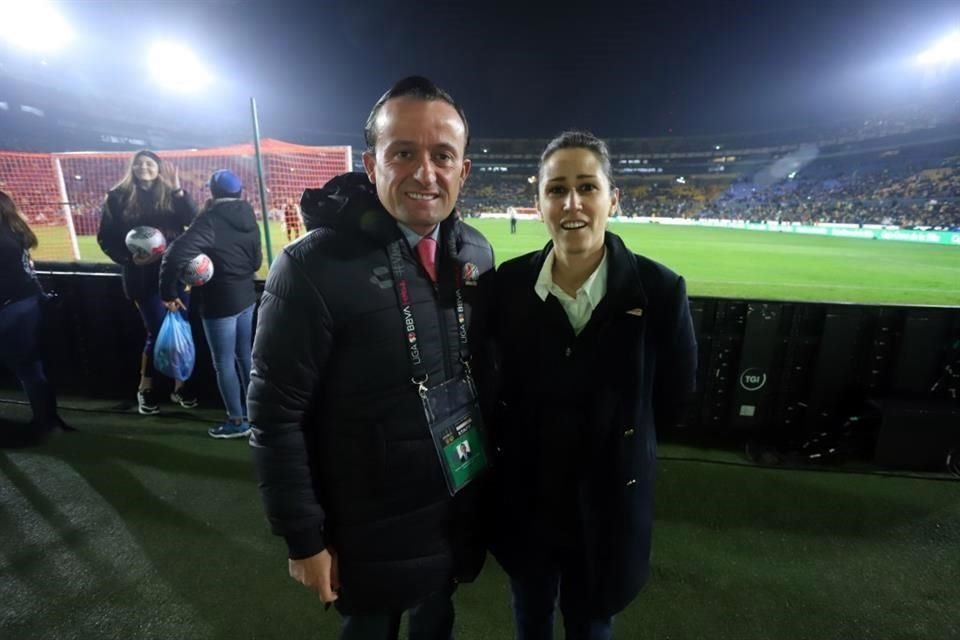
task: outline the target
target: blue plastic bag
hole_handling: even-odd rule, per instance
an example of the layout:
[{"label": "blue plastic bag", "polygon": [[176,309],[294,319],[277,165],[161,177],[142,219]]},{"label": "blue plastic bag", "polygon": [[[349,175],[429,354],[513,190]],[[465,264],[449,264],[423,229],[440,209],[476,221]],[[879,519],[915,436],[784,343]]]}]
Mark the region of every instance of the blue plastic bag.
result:
[{"label": "blue plastic bag", "polygon": [[180,311],[168,311],[159,331],[154,348],[154,368],[163,374],[176,380],[183,381],[189,378],[195,365],[195,347],[189,322]]}]

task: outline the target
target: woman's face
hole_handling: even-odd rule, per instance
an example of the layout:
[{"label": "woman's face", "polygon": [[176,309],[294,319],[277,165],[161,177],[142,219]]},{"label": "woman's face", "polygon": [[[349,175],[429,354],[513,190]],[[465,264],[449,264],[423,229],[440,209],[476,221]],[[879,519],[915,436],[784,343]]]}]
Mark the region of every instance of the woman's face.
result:
[{"label": "woman's face", "polygon": [[140,155],[135,158],[132,167],[133,176],[143,185],[150,185],[159,175],[159,164],[151,157],[144,155]]},{"label": "woman's face", "polygon": [[600,159],[591,150],[580,148],[570,148],[557,150],[545,161],[540,176],[539,211],[557,251],[564,255],[589,254],[603,247],[607,219],[618,203],[619,190],[611,190],[609,180],[604,173]]}]

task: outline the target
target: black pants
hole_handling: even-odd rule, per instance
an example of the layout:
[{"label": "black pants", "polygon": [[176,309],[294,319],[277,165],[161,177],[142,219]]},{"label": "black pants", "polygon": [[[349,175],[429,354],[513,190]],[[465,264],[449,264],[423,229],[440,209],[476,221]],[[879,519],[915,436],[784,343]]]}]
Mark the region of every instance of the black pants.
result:
[{"label": "black pants", "polygon": [[7,304],[0,309],[0,363],[14,372],[21,384],[29,400],[33,414],[33,422],[40,427],[51,427],[56,425],[57,420],[56,399],[52,386],[46,377],[40,357],[38,337],[41,312],[40,301],[42,295],[39,294]]},{"label": "black pants", "polygon": [[[452,589],[436,592],[408,610],[409,640],[453,640],[454,611],[452,599]],[[345,615],[340,640],[397,640],[403,611],[390,613],[354,615]]]},{"label": "black pants", "polygon": [[566,640],[610,640],[612,636],[613,617],[595,617],[585,610],[584,604],[590,600],[585,588],[585,581],[581,572],[566,562],[559,554],[551,563],[509,576],[518,640],[553,640],[555,611],[559,599],[559,607],[562,613]]}]

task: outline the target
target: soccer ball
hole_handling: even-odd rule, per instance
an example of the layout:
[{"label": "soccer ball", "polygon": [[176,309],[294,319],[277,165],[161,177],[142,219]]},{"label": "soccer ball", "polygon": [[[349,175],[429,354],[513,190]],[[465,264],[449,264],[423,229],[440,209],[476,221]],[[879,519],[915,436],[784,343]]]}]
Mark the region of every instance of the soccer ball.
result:
[{"label": "soccer ball", "polygon": [[196,256],[185,266],[181,279],[186,284],[192,287],[201,286],[209,281],[213,277],[214,271],[214,266],[210,258],[205,254],[201,253]]},{"label": "soccer ball", "polygon": [[150,262],[154,262],[162,256],[167,247],[166,239],[162,232],[156,228],[148,226],[136,226],[127,233],[125,240],[126,246],[133,256]]}]

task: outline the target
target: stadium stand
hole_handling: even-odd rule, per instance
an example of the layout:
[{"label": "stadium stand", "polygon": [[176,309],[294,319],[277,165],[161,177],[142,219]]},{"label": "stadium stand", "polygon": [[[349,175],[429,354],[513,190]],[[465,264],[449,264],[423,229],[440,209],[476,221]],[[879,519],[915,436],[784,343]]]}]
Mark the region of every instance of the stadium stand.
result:
[{"label": "stadium stand", "polygon": [[[622,193],[622,216],[713,218],[757,222],[777,220],[808,224],[823,223],[874,224],[923,229],[960,230],[960,115],[951,120],[939,112],[921,117],[865,122],[860,130],[834,132],[835,138],[809,132],[810,137],[802,144],[784,144],[768,139],[774,146],[747,148],[747,141],[760,141],[748,135],[744,144],[731,143],[736,151],[719,144],[710,149],[635,154],[634,150],[649,148],[655,142],[614,140],[611,145],[615,161],[614,171]],[[510,206],[532,206],[536,193],[528,178],[534,175],[540,141],[480,141],[474,151],[475,169],[462,195],[463,210],[469,215],[487,212],[503,212]]]},{"label": "stadium stand", "polygon": [[[621,215],[664,218],[721,219],[755,222],[774,220],[803,223],[881,224],[907,228],[960,230],[960,101],[953,97],[856,120],[788,130],[701,136],[622,139],[610,140],[615,174],[622,192]],[[33,82],[0,78],[0,150],[29,152],[114,151],[147,147],[157,149],[222,147],[241,140],[233,129],[188,131],[161,110],[146,104],[136,110],[135,122],[128,107],[114,106],[102,97],[71,94]],[[508,207],[533,207],[537,186],[531,182],[544,139],[475,139],[471,151],[475,167],[461,197],[461,209],[466,216],[505,212]],[[33,222],[56,219],[60,200],[56,188],[39,186],[52,175],[40,159],[33,159],[27,169],[20,160],[0,166],[0,183],[14,189]],[[63,173],[79,236],[94,233],[101,196],[122,172],[119,166],[99,177],[71,168],[66,160]],[[271,215],[281,220],[283,204],[303,188],[302,176],[292,175],[271,199]],[[254,184],[251,166],[237,166],[246,184]],[[184,181],[201,186],[203,178],[188,171]]]}]

